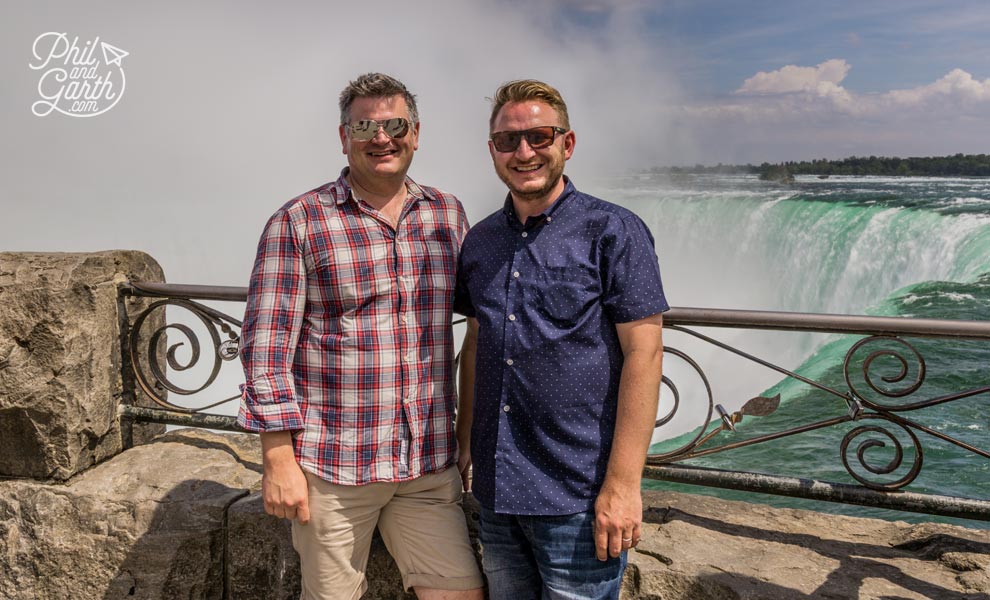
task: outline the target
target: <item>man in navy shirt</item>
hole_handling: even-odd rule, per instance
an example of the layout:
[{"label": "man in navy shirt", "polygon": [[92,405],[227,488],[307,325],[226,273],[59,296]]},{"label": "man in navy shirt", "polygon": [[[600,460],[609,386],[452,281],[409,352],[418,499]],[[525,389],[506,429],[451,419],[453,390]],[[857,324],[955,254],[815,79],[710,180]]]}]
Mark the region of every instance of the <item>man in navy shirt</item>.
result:
[{"label": "man in navy shirt", "polygon": [[493,600],[539,598],[618,598],[627,550],[639,542],[642,521],[641,474],[655,421],[661,376],[662,312],[668,309],[652,237],[644,223],[630,211],[577,191],[562,170],[575,149],[575,134],[570,128],[566,105],[556,89],[540,81],[526,80],[503,84],[494,97],[488,146],[497,173],[510,190],[503,207],[470,230],[462,245],[454,310],[469,317],[463,351],[457,429],[462,479],[473,462],[473,491],[480,504],[483,563]]}]

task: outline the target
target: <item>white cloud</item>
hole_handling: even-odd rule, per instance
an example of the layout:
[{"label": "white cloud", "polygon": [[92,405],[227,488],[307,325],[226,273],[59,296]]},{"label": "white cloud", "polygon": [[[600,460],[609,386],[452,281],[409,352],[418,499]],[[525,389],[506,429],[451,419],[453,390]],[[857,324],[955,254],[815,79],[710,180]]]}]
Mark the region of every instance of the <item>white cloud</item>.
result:
[{"label": "white cloud", "polygon": [[866,94],[855,93],[841,85],[851,67],[844,59],[831,59],[813,67],[788,65],[772,72],[760,72],[744,81],[731,100],[684,108],[686,112],[708,118],[741,118],[747,121],[818,120],[828,121],[840,116],[847,118],[892,119],[905,116],[920,118],[944,116],[948,107],[961,114],[971,114],[986,120],[990,101],[990,79],[980,81],[962,69],[955,69],[933,83],[913,88]]},{"label": "white cloud", "polygon": [[802,67],[794,65],[788,65],[778,70],[770,72],[760,72],[744,81],[743,85],[735,92],[738,94],[773,94],[803,92],[817,93],[826,95],[838,87],[839,83],[844,79],[850,68],[849,64],[843,59],[833,59],[824,62],[814,67]]},{"label": "white cloud", "polygon": [[[696,144],[718,155],[708,160],[736,160],[808,158],[828,155],[838,157],[853,154],[882,154],[893,155],[985,152],[986,135],[990,130],[990,78],[981,81],[965,70],[956,68],[934,82],[912,88],[861,94],[842,85],[851,67],[844,59],[833,59],[814,66],[788,65],[772,72],[761,72],[747,79],[732,95],[715,102],[676,107],[672,112],[694,136]],[[794,152],[811,152],[808,156]]]},{"label": "white cloud", "polygon": [[979,103],[990,102],[990,78],[981,82],[965,71],[957,68],[931,84],[911,89],[890,91],[883,96],[885,100],[889,100],[893,104],[904,106],[920,106],[927,105],[934,101],[940,102],[949,101],[966,105]]}]

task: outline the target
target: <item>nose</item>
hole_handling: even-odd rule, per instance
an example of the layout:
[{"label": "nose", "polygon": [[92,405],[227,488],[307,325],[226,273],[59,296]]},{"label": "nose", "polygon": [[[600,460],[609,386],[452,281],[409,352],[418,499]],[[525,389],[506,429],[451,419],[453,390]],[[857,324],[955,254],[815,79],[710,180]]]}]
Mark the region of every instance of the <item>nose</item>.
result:
[{"label": "nose", "polygon": [[526,160],[537,154],[529,145],[527,140],[523,137],[520,141],[514,153],[516,157],[521,160]]},{"label": "nose", "polygon": [[373,142],[381,144],[388,143],[391,138],[384,132],[383,126],[379,125],[372,140]]}]

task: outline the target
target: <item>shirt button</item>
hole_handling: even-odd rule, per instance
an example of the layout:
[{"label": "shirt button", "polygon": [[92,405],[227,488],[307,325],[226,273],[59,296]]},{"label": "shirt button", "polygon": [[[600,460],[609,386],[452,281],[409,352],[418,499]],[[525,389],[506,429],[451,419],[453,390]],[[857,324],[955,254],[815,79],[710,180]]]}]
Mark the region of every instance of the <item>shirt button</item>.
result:
[{"label": "shirt button", "polygon": [[508,405],[504,405],[503,407],[503,411],[507,413],[510,412],[510,406]]},{"label": "shirt button", "polygon": [[549,223],[552,221],[552,218],[548,216],[546,219],[546,222]]},{"label": "shirt button", "polygon": [[526,232],[524,232],[520,235],[524,238],[526,238],[528,237],[528,233]]},{"label": "shirt button", "polygon": [[516,319],[515,315],[514,314],[510,314],[508,317],[509,320],[511,321],[515,321]]},{"label": "shirt button", "polygon": [[400,317],[401,322],[406,323],[408,320],[408,315],[407,313],[403,313]]},{"label": "shirt button", "polygon": [[404,360],[407,362],[412,362],[413,360],[413,354],[411,353],[406,355],[405,354]]},{"label": "shirt button", "polygon": [[516,271],[512,273],[513,278],[518,278],[520,275],[521,274],[517,271]]},{"label": "shirt button", "polygon": [[511,366],[515,363],[514,362],[511,358],[509,359],[507,359],[506,362],[507,365]]}]

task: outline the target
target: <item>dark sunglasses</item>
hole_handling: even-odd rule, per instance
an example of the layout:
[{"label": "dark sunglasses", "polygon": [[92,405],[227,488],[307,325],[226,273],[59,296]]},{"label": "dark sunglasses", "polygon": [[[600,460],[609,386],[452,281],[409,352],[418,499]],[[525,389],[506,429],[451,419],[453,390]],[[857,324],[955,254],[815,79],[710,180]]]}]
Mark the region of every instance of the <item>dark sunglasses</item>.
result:
[{"label": "dark sunglasses", "polygon": [[405,136],[411,127],[411,122],[404,118],[391,118],[380,122],[372,119],[360,120],[354,123],[348,125],[353,139],[360,141],[369,141],[375,137],[380,127],[384,131],[385,135],[391,138],[401,138]]},{"label": "dark sunglasses", "polygon": [[514,152],[518,147],[524,137],[531,149],[540,149],[548,147],[553,144],[556,134],[563,134],[569,131],[563,128],[554,126],[543,126],[519,131],[502,131],[491,134],[490,138],[496,151],[505,153]]}]

